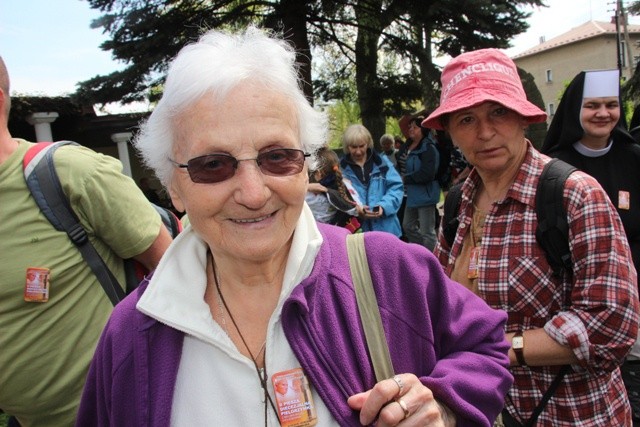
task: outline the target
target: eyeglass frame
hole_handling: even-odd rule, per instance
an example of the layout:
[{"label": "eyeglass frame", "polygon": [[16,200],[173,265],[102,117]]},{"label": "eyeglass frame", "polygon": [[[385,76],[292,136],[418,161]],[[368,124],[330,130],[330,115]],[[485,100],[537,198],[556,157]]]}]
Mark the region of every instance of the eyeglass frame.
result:
[{"label": "eyeglass frame", "polygon": [[[180,163],[170,158],[166,159],[176,167],[186,169],[192,182],[196,183],[211,184],[220,183],[232,178],[235,174],[241,161],[246,161],[255,160],[261,173],[268,176],[292,176],[301,173],[304,167],[305,159],[311,157],[311,153],[306,153],[304,150],[292,148],[275,148],[260,153],[254,158],[247,158],[239,159],[229,154],[223,153],[214,153],[197,156],[188,160],[187,163]],[[209,182],[194,180],[194,177],[189,170],[189,163],[196,159],[204,158],[211,156],[217,156],[232,159],[233,174],[221,180]],[[302,153],[302,159],[300,171],[288,174],[279,174],[265,173],[259,160],[263,156],[273,152],[284,151],[290,152],[293,151]]]}]

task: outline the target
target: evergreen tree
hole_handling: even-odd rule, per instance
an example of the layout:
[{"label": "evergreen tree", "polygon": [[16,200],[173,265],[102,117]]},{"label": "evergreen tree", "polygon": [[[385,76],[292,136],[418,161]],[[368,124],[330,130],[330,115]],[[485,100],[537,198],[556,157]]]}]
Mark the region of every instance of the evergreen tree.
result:
[{"label": "evergreen tree", "polygon": [[[439,97],[439,71],[431,54],[455,56],[464,51],[487,47],[507,48],[511,38],[527,29],[526,19],[530,14],[521,10],[524,5],[543,5],[542,0],[260,0],[87,0],[91,7],[105,13],[91,25],[101,29],[111,37],[100,47],[127,65],[124,69],[105,76],[97,76],[80,84],[76,95],[85,101],[97,103],[120,102],[125,103],[158,97],[169,62],[186,43],[196,40],[205,29],[239,27],[251,23],[273,29],[285,36],[296,48],[304,90],[310,100],[321,99],[329,100],[340,95],[355,94],[360,109],[362,122],[377,140],[385,130],[385,116],[405,110],[418,99],[427,110],[436,105]],[[311,79],[312,52],[317,55],[326,50],[343,57],[336,67],[323,64],[317,75],[315,94]],[[354,85],[355,91],[349,90],[349,84]]]}]

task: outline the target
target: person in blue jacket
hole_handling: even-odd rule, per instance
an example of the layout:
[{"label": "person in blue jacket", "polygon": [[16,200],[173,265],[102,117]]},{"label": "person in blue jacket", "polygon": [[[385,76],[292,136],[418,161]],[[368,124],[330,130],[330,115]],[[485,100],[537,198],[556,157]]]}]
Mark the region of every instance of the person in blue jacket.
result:
[{"label": "person in blue jacket", "polygon": [[424,117],[419,116],[413,118],[409,125],[410,142],[404,147],[407,153],[403,180],[407,194],[407,198],[402,227],[409,242],[420,244],[433,252],[436,242],[436,205],[440,199],[441,188],[436,177],[440,160],[436,142],[429,129],[421,126]]},{"label": "person in blue jacket", "polygon": [[399,237],[403,234],[397,215],[403,196],[403,188],[402,179],[389,159],[376,153],[373,147],[373,140],[371,134],[362,124],[352,124],[344,131],[342,139],[345,156],[341,160],[340,165],[344,177],[355,189],[360,200],[357,206],[358,215],[361,220],[363,231],[382,231],[389,232]]}]

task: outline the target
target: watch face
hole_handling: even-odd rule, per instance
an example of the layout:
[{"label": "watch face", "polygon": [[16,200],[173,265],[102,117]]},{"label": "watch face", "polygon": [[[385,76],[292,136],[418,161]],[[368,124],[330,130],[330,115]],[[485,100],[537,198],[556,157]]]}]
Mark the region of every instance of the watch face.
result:
[{"label": "watch face", "polygon": [[515,349],[522,349],[524,345],[524,341],[523,337],[519,336],[518,337],[514,337],[512,340],[512,348]]}]

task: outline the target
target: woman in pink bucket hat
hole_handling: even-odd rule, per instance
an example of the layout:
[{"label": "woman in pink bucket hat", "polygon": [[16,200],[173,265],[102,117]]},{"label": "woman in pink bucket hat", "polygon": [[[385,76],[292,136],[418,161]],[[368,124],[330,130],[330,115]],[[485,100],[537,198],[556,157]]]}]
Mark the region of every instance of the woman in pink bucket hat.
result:
[{"label": "woman in pink bucket hat", "polygon": [[543,249],[536,240],[535,193],[543,168],[551,159],[536,150],[525,136],[528,124],[543,122],[547,115],[527,100],[515,64],[499,49],[483,49],[457,56],[443,69],[440,105],[423,123],[424,127],[446,130],[474,169],[463,184],[458,216],[459,224],[453,242],[449,245],[441,229],[435,253],[448,275],[481,296],[491,307],[508,312],[505,339],[512,344],[508,352],[515,383],[506,397],[501,422],[508,426],[631,426],[631,414],[619,367],[635,340],[638,330],[638,295],[635,274],[621,222],[603,189],[594,178],[579,171],[572,172],[565,183],[563,207],[568,219],[572,268],[555,275]]}]

